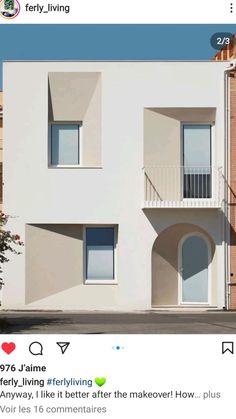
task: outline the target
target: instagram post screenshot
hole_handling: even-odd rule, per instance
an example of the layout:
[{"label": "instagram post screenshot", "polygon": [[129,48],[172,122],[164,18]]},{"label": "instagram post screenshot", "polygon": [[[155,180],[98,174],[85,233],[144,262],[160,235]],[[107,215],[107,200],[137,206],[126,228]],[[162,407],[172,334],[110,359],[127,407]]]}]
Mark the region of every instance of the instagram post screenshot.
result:
[{"label": "instagram post screenshot", "polygon": [[149,0],[145,2],[96,0],[0,0],[0,415],[1,419],[30,418],[131,418],[196,419],[207,417],[221,419],[234,412],[236,351],[236,0],[188,2],[184,0],[166,2]]}]

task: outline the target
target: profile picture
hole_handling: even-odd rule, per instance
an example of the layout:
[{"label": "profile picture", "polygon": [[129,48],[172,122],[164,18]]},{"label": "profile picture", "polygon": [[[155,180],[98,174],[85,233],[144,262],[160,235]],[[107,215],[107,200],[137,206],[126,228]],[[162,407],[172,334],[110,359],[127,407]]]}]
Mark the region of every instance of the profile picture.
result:
[{"label": "profile picture", "polygon": [[12,19],[18,16],[18,15],[20,11],[20,4],[18,0],[4,0],[0,1],[0,16],[6,19]]}]

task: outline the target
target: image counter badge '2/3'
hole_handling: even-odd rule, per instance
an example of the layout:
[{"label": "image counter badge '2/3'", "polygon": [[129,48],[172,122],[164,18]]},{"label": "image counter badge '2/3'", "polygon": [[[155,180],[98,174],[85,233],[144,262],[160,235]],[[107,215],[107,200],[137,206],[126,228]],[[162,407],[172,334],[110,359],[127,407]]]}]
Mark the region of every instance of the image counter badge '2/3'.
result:
[{"label": "image counter badge '2/3'", "polygon": [[20,9],[20,4],[18,0],[4,0],[0,1],[0,16],[7,19],[12,19],[19,15]]}]

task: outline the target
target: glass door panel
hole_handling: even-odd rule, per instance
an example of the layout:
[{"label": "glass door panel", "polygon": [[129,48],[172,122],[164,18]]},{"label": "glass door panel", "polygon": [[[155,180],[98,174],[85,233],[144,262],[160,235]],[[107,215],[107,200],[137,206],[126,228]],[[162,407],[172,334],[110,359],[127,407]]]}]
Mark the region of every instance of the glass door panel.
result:
[{"label": "glass door panel", "polygon": [[187,238],[184,242],[182,246],[182,303],[208,303],[208,248],[206,243],[204,239],[198,236],[192,236]]},{"label": "glass door panel", "polygon": [[196,125],[184,124],[183,129],[183,198],[197,198],[199,199],[212,197],[212,181],[211,158],[211,125],[207,124]]}]

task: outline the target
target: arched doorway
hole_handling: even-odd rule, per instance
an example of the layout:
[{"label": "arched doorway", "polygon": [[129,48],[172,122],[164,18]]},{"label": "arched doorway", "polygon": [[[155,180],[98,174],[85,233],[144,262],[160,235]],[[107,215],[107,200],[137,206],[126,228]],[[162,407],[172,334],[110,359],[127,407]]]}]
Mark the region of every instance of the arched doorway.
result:
[{"label": "arched doorway", "polygon": [[191,233],[184,237],[179,244],[179,304],[209,304],[210,292],[209,293],[210,285],[210,274],[209,270],[210,260],[210,246],[208,240],[202,235],[198,233]]},{"label": "arched doorway", "polygon": [[168,306],[172,307],[179,306],[199,306],[214,305],[216,301],[217,291],[217,265],[216,244],[206,231],[194,224],[180,223],[171,226],[161,232],[156,239],[153,245],[152,252],[152,307],[159,307]]}]

